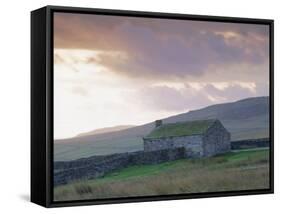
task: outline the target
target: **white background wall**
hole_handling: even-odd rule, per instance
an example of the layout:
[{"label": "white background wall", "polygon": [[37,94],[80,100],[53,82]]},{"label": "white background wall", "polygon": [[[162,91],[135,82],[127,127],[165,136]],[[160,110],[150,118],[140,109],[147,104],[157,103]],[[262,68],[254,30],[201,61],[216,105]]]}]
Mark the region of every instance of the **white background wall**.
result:
[{"label": "white background wall", "polygon": [[1,101],[0,110],[1,137],[0,164],[1,168],[0,183],[0,213],[12,213],[16,212],[23,213],[65,213],[69,214],[78,212],[83,214],[92,213],[149,213],[153,212],[160,213],[184,213],[188,212],[203,213],[246,213],[266,213],[277,210],[281,203],[280,170],[281,151],[280,146],[280,133],[278,129],[280,125],[280,111],[275,111],[275,124],[276,128],[275,143],[275,195],[268,195],[248,196],[171,201],[92,206],[52,209],[45,209],[29,202],[30,158],[30,11],[46,5],[59,5],[103,8],[183,13],[194,14],[262,18],[275,19],[275,105],[275,110],[280,109],[280,95],[278,99],[278,91],[281,91],[280,65],[281,48],[280,44],[281,32],[281,14],[278,0],[255,1],[235,0],[230,1],[222,0],[172,0],[168,1],[160,0],[95,0],[62,0],[58,1],[52,0],[27,0],[23,1],[3,0],[1,4],[0,20],[1,34],[0,40],[1,68],[0,89]]}]

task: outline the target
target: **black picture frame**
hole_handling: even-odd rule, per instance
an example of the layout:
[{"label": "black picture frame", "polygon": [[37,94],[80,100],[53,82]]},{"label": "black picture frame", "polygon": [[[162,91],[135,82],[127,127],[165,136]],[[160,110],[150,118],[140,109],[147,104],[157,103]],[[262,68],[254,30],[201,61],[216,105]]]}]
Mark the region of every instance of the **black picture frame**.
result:
[{"label": "black picture frame", "polygon": [[[117,10],[54,6],[47,6],[31,12],[31,201],[45,207],[54,207],[101,204],[153,201],[198,198],[234,196],[243,195],[266,194],[274,192],[274,79],[273,75],[274,69],[274,21],[267,19],[256,19],[232,17],[208,16],[150,12]],[[270,31],[270,72],[269,76],[270,84],[270,160],[270,189],[220,192],[196,193],[188,194],[166,195],[121,198],[117,199],[109,199],[87,200],[54,202],[53,198],[53,103],[53,16],[54,12],[75,13],[124,16],[186,20],[192,20],[231,23],[243,23],[269,25]]]}]

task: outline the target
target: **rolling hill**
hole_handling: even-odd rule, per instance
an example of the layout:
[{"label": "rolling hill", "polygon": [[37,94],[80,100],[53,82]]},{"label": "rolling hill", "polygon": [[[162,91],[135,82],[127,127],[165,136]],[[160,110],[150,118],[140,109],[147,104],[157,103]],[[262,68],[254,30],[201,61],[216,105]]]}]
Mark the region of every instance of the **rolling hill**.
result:
[{"label": "rolling hill", "polygon": [[[173,116],[163,119],[163,123],[170,123],[194,120],[207,119],[211,119],[215,118],[219,119],[223,124],[231,133],[232,140],[250,139],[268,137],[269,133],[269,97],[256,97],[240,100],[235,102],[212,105],[204,108]],[[100,155],[114,153],[134,151],[143,149],[142,138],[148,134],[154,127],[154,122],[117,131],[95,134],[90,133],[67,139],[55,140],[54,149],[54,160],[72,160],[93,155]]]},{"label": "rolling hill", "polygon": [[120,125],[118,126],[108,127],[104,128],[96,129],[92,131],[82,133],[77,135],[76,137],[86,136],[91,135],[102,134],[112,132],[119,131],[134,127],[134,125]]}]

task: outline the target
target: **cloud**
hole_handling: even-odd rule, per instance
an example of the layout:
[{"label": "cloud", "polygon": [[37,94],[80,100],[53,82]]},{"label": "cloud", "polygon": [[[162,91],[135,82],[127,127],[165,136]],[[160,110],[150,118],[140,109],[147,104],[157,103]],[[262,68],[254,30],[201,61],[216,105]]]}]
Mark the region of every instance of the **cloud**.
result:
[{"label": "cloud", "polygon": [[183,86],[185,87],[178,88],[166,86],[154,86],[148,87],[138,90],[134,96],[130,96],[135,100],[131,100],[138,105],[142,105],[143,108],[151,109],[160,111],[181,112],[196,109],[213,104],[226,102],[230,102],[245,98],[257,96],[257,92],[255,90],[251,90],[251,87],[247,87],[247,83],[237,83],[227,84],[223,87],[218,87],[216,83],[198,83],[196,88],[196,84],[188,83]]},{"label": "cloud", "polygon": [[184,95],[181,91],[170,87],[164,86],[158,86],[156,87],[150,87],[144,88],[136,93],[138,93],[137,97],[141,97],[140,101],[141,103],[144,107],[156,110],[173,111],[181,111],[186,110],[189,106],[188,100],[189,100],[188,96]]},{"label": "cloud", "polygon": [[256,93],[260,96],[269,96],[269,81],[265,81],[263,82],[259,82],[255,83],[255,87]]},{"label": "cloud", "polygon": [[119,43],[120,43],[119,39],[114,39],[114,29],[117,23],[115,19],[110,16],[79,14],[59,13],[55,13],[54,18],[54,46],[57,48],[80,49],[111,50],[120,47]]},{"label": "cloud", "polygon": [[161,118],[219,103],[229,102],[249,97],[260,96],[265,96],[269,94],[269,29],[266,25],[178,20],[138,18],[130,17],[61,13],[55,13],[54,20],[54,73],[55,125],[57,124],[55,136],[70,136],[87,130],[121,124],[133,124],[140,125]]},{"label": "cloud", "polygon": [[227,87],[223,89],[219,89],[215,87],[211,84],[207,84],[204,88],[204,92],[214,99],[214,100],[227,101],[238,100],[242,98],[240,97],[244,97],[245,98],[255,96],[255,92],[252,91],[248,88],[240,86],[242,85],[236,84],[231,84],[227,86]]},{"label": "cloud", "polygon": [[55,53],[54,56],[54,64],[62,64],[66,63],[64,59],[64,57],[57,53]]},{"label": "cloud", "polygon": [[88,95],[88,91],[84,88],[80,86],[77,86],[73,87],[71,91],[72,91],[73,94],[76,94],[82,96],[87,96]]},{"label": "cloud", "polygon": [[[232,23],[206,22],[179,20],[156,19],[95,15],[56,13],[54,25],[55,31],[55,48],[72,49],[85,49],[98,51],[97,56],[87,59],[87,63],[95,63],[105,67],[109,71],[129,78],[178,80],[194,78],[199,79],[205,75],[213,76],[215,72],[207,68],[214,67],[220,69],[232,66],[247,64],[254,77],[256,71],[251,69],[251,65],[262,65],[268,62],[268,27],[264,25],[238,24]],[[236,70],[236,76],[244,76],[243,72]],[[225,74],[226,79],[229,72],[225,69]]]}]

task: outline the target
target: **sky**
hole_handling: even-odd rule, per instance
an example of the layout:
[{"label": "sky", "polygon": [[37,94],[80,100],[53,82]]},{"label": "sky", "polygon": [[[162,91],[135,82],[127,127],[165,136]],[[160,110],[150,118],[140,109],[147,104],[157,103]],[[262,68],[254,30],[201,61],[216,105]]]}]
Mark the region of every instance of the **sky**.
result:
[{"label": "sky", "polygon": [[234,101],[250,97],[263,96],[268,96],[269,92],[269,27],[266,25],[196,21],[96,15],[88,14],[55,13],[54,18],[54,135],[55,139],[72,137],[80,133],[90,131],[95,129],[120,125],[141,125],[152,121],[214,104]]}]

